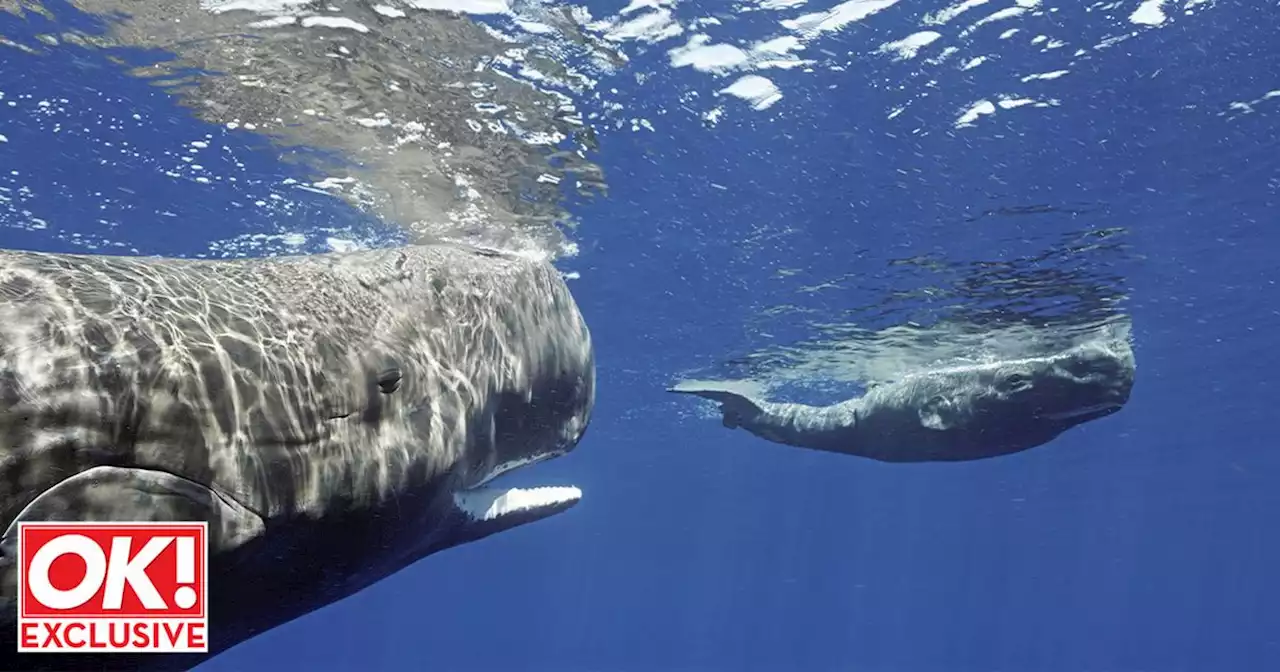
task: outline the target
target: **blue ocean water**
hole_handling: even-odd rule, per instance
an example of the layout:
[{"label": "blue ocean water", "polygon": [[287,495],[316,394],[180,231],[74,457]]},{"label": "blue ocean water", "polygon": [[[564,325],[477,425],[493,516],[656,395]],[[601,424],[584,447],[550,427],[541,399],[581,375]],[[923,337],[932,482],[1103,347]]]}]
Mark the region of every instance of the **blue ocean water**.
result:
[{"label": "blue ocean water", "polygon": [[[795,79],[785,96],[800,103],[707,124],[695,116],[660,114],[662,91],[690,87],[698,73],[669,68],[621,93],[634,113],[661,120],[655,132],[599,131],[609,195],[573,204],[580,254],[560,262],[591,327],[599,361],[598,401],[591,428],[575,453],[519,476],[582,486],[584,501],[563,515],[430,557],[351,598],[268,632],[200,666],[199,670],[548,670],[1239,671],[1280,669],[1280,545],[1271,530],[1280,504],[1280,456],[1272,449],[1280,307],[1274,251],[1280,169],[1277,121],[1280,60],[1275,3],[1223,3],[1208,20],[1179,22],[1118,45],[1051,84],[1062,105],[990,117],[963,131],[926,122],[945,105],[924,99],[903,114],[921,117],[916,134],[884,119],[907,65],[869,60]],[[1139,378],[1127,408],[1025,453],[974,463],[894,465],[782,447],[730,430],[663,389],[686,371],[736,372],[754,351],[816,337],[819,326],[903,292],[881,315],[858,313],[877,329],[932,308],[920,285],[943,283],[967,314],[998,322],[981,304],[998,295],[1001,262],[1020,270],[1071,310],[1119,304],[1132,319]],[[281,208],[260,208],[283,178],[304,176],[253,132],[200,123],[166,94],[91,51],[64,47],[36,56],[9,49],[0,63],[0,206],[13,208],[0,235],[2,247],[79,253],[96,240],[102,253],[200,256],[218,241],[304,229],[394,244],[398,233],[326,195],[291,192]],[[224,151],[199,153],[208,173],[238,178],[209,183],[165,177],[163,169],[194,175],[173,150],[207,134]],[[953,98],[995,87],[979,67],[935,86]],[[895,30],[892,17],[827,45],[836,51]],[[1067,33],[1099,5],[1063,8],[1053,20]],[[952,284],[903,271],[903,261],[924,258]],[[59,111],[58,125],[30,123],[29,108],[43,101]],[[0,13],[4,35],[36,29]],[[636,69],[666,56],[655,51],[634,55]],[[800,389],[807,401],[833,400],[820,391]],[[832,291],[800,290],[841,277]],[[323,234],[300,249],[320,252]]]}]

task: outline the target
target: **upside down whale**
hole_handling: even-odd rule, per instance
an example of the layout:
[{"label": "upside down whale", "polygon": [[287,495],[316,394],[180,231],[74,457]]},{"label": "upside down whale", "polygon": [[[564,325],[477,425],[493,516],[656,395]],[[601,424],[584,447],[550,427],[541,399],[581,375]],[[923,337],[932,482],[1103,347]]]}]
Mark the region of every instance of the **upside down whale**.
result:
[{"label": "upside down whale", "polygon": [[1107,336],[1089,340],[1063,350],[1042,355],[922,371],[888,384],[872,387],[865,395],[825,407],[759,401],[731,391],[689,386],[670,387],[671,392],[696,395],[719,402],[725,427],[744,429],[761,438],[791,446],[852,455],[884,462],[943,462],[976,460],[1020,452],[1045,444],[1072,427],[1113,414],[1127,403],[1134,383],[1135,363],[1132,348],[1125,336]]},{"label": "upside down whale", "polygon": [[209,526],[209,655],[361,590],[428,555],[561,512],[574,505],[581,493],[571,486],[503,490],[488,483],[510,469],[567,453],[578,445],[594,405],[594,355],[589,332],[566,284],[553,266],[499,251],[450,244],[298,257],[212,261],[0,251],[0,542],[0,669],[184,669],[199,663],[204,655],[20,655],[16,652],[14,539],[18,521],[207,521]]}]

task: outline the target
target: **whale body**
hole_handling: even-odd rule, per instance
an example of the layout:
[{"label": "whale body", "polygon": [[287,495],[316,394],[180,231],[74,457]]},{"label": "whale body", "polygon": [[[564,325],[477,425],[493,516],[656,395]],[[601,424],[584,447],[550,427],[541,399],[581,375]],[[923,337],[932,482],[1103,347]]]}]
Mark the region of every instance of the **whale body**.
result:
[{"label": "whale body", "polygon": [[978,460],[1024,451],[1047,443],[1072,427],[1116,413],[1127,403],[1134,383],[1135,361],[1130,343],[1123,336],[1092,339],[1063,350],[1041,355],[920,371],[888,384],[872,387],[865,395],[827,406],[766,402],[727,390],[688,386],[669,388],[672,392],[699,396],[719,402],[724,426],[743,429],[766,440],[797,447],[851,455],[886,462],[948,462]]},{"label": "whale body", "polygon": [[590,333],[562,277],[550,264],[490,249],[448,244],[293,257],[215,261],[0,251],[0,531],[0,669],[186,669],[202,661],[205,654],[17,654],[15,536],[18,521],[207,521],[209,542],[209,655],[361,590],[428,555],[564,511],[581,497],[575,486],[500,489],[489,482],[510,469],[568,453],[584,435],[594,403],[595,369]]}]

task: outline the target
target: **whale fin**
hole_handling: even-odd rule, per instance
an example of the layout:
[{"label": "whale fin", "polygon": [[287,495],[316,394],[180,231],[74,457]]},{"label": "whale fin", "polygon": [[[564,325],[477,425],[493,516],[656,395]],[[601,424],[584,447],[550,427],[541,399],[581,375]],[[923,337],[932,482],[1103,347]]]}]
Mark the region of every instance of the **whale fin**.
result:
[{"label": "whale fin", "polygon": [[[8,525],[0,542],[0,571],[13,572],[11,564],[16,552],[18,522],[47,521],[146,522],[153,521],[207,521],[210,553],[237,548],[264,532],[264,523],[259,516],[229,497],[223,496],[206,486],[164,471],[108,466],[98,466],[79,473],[58,483],[36,497]],[[9,583],[14,577],[8,575],[0,586],[0,594],[7,594],[12,587]]]},{"label": "whale fin", "polygon": [[757,402],[739,393],[721,389],[707,389],[688,387],[675,387],[668,388],[668,392],[683,394],[689,394],[719,402],[723,425],[729,428],[735,428],[762,415],[764,411]]}]

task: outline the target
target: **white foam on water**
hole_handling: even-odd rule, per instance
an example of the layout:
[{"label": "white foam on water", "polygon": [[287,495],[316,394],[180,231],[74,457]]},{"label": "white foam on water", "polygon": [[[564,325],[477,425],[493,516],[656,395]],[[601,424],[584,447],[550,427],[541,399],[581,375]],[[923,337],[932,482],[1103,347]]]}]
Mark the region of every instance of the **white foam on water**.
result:
[{"label": "white foam on water", "polygon": [[683,34],[684,28],[676,19],[669,8],[658,3],[643,5],[652,10],[627,18],[642,8],[633,2],[621,11],[617,16],[584,24],[584,28],[601,35],[604,39],[614,43],[624,43],[630,41],[649,43],[661,42]]},{"label": "white foam on water", "polygon": [[934,14],[926,15],[921,22],[926,25],[942,25],[948,23],[970,9],[986,4],[991,0],[963,0],[963,1],[949,7]]},{"label": "white foam on water", "polygon": [[1011,109],[1037,103],[1035,100],[1028,98],[1004,98],[997,101],[996,105],[1002,109]]},{"label": "white foam on water", "polygon": [[374,5],[373,10],[379,15],[390,18],[403,18],[407,16],[405,12],[399,9],[385,5]]},{"label": "white foam on water", "polygon": [[233,11],[248,11],[265,14],[281,14],[298,10],[310,4],[312,0],[200,0],[200,8],[213,13],[221,13]]},{"label": "white foam on water", "polygon": [[973,104],[956,119],[955,126],[957,127],[972,126],[981,116],[994,114],[996,110],[995,104],[988,100],[983,99],[978,101]]},{"label": "white foam on water", "polygon": [[754,74],[742,76],[729,86],[720,90],[720,93],[735,96],[749,102],[754,109],[761,110],[768,108],[780,100],[783,96],[774,83],[768,78]]},{"label": "white foam on water", "polygon": [[1004,21],[1018,17],[1028,12],[1028,7],[1016,6],[1002,9],[986,16],[978,20],[960,33],[960,37],[968,37],[975,31],[983,26],[1000,21]]},{"label": "white foam on water", "polygon": [[[728,114],[747,114],[789,104],[804,104],[808,97],[783,98],[788,80],[821,70],[837,72],[868,67],[904,68],[870,84],[888,94],[884,115],[898,123],[910,118],[914,132],[925,132],[908,112],[921,98],[955,95],[945,81],[980,66],[999,90],[979,92],[968,100],[947,100],[954,111],[934,120],[942,128],[969,128],[994,115],[1061,104],[1045,94],[1063,77],[1106,48],[1144,34],[1133,26],[1162,27],[1213,7],[1212,0],[1126,0],[1094,4],[1075,16],[1070,34],[1054,34],[1062,24],[1054,15],[1058,8],[1041,0],[957,0],[925,6],[893,0],[738,0],[732,13],[715,12],[681,0],[616,0],[615,8],[596,16],[583,6],[557,3],[553,14],[544,0],[383,0],[368,7],[380,17],[401,18],[420,12],[448,12],[469,15],[494,36],[513,45],[511,51],[496,56],[492,70],[545,92],[565,90],[564,82],[573,81],[570,103],[588,101],[596,108],[585,113],[584,122],[634,131],[653,130],[666,113],[686,111],[713,127]],[[209,12],[254,11],[265,15],[259,25],[289,25],[368,32],[378,29],[341,16],[317,15],[323,9],[305,0],[200,0]],[[655,73],[642,67],[685,69],[707,78],[684,86],[670,101],[657,101],[646,91],[644,104],[660,108],[648,114],[629,113],[625,92],[595,88],[606,75],[626,74],[640,85]],[[567,77],[538,69],[530,44],[582,45],[585,37],[589,54],[606,54]],[[557,145],[566,138],[522,131],[502,117],[477,108],[477,117],[464,121],[477,133],[512,134],[531,144]],[[388,118],[372,110],[347,121],[366,128],[385,128],[395,133],[394,148],[408,142],[427,142],[429,131],[409,129],[413,121]],[[474,198],[444,216],[455,223],[477,222],[485,216],[483,205]],[[1026,48],[1028,42],[1046,56],[1031,73],[1003,51]],[[655,50],[667,56],[660,66],[636,66],[628,56]],[[904,64],[882,66],[866,61],[868,55],[884,55]],[[754,14],[751,33],[734,22]],[[725,96],[743,100],[747,105],[725,104]],[[1229,109],[1233,113],[1251,106],[1247,101]],[[1009,85],[1034,87],[1033,91],[1010,90]],[[855,34],[848,29],[857,23],[866,27]]]},{"label": "white foam on water", "polygon": [[1229,116],[1233,118],[1248,114],[1254,113],[1258,105],[1273,99],[1280,99],[1280,89],[1276,89],[1267,92],[1261,96],[1250,101],[1234,101],[1228,104],[1227,109],[1217,116]]},{"label": "white foam on water", "polygon": [[1070,73],[1068,70],[1058,70],[1053,72],[1038,73],[1025,76],[1021,78],[1022,83],[1036,80],[1053,80]]},{"label": "white foam on water", "polygon": [[1130,22],[1141,25],[1158,26],[1165,22],[1166,16],[1163,10],[1164,0],[1144,0],[1141,4],[1129,17]]},{"label": "white foam on water", "polygon": [[254,22],[247,25],[252,28],[272,28],[283,27],[293,25],[297,23],[297,17],[293,16],[281,16]]},{"label": "white foam on water", "polygon": [[926,47],[942,37],[941,33],[934,31],[921,31],[899,40],[884,43],[878,48],[878,52],[895,54],[898,60],[902,60],[914,58],[922,48]]},{"label": "white foam on water", "polygon": [[824,12],[818,12],[804,15],[795,19],[783,20],[782,25],[806,36],[815,36],[822,33],[840,30],[851,23],[857,22],[897,4],[900,0],[848,0]]},{"label": "white foam on water", "polygon": [[704,34],[694,34],[685,45],[668,51],[672,67],[691,67],[698,71],[722,74],[732,70],[744,69],[791,68],[813,63],[799,59],[789,52],[803,49],[801,42],[793,36],[785,36],[757,43],[744,50],[728,44],[707,44],[710,38]]},{"label": "white foam on water", "polygon": [[705,72],[715,72],[732,69],[748,63],[750,59],[748,53],[734,46],[725,44],[710,45],[705,43],[711,38],[704,34],[692,35],[687,45],[668,51],[672,67],[682,67],[691,66],[697,70]]},{"label": "white foam on water", "polygon": [[426,10],[448,11],[472,15],[511,15],[511,8],[505,0],[405,0],[406,5],[415,9]]},{"label": "white foam on water", "polygon": [[[862,66],[861,55],[871,53],[889,54],[899,61],[921,58],[927,49],[937,49],[907,81],[891,78],[880,85],[907,99],[890,105],[887,111],[899,113],[922,95],[939,95],[937,84],[947,73],[933,69],[951,62],[952,72],[998,62],[1003,43],[1017,43],[1016,36],[1026,33],[1017,25],[1036,17],[1051,17],[1059,9],[1040,0],[958,0],[943,7],[922,9],[896,0],[848,0],[820,7],[817,0],[742,0],[735,8],[742,13],[777,12],[780,33],[745,42],[733,28],[734,16],[701,17],[684,11],[677,13],[675,0],[631,0],[613,16],[583,21],[583,28],[613,42],[669,43],[679,38],[683,43],[667,47],[670,67],[691,69],[715,78],[744,75],[770,68],[808,72],[818,69],[838,71]],[[1045,54],[1080,40],[1096,43],[1101,49],[1133,36],[1131,18],[1148,25],[1169,25],[1163,9],[1176,0],[1144,0],[1135,11],[1112,12],[1119,2],[1091,7],[1073,35],[1063,39],[1038,33],[1033,43]],[[893,15],[895,22],[913,13],[920,30],[898,39],[856,46],[849,52],[847,40],[836,47],[820,46],[832,35],[859,21],[874,24],[880,14]],[[1062,76],[1090,53],[1061,51],[1061,65],[1024,81],[1046,83]],[[718,106],[698,111],[682,98],[680,105],[714,125],[725,111]],[[766,59],[762,45],[775,44],[785,36],[788,45],[782,58]],[[1212,6],[1211,0],[1185,0],[1186,14]],[[774,78],[770,84],[778,90],[784,83]],[[724,93],[724,86],[716,82],[712,91]],[[987,32],[986,27],[1000,27],[996,36]],[[1017,67],[1012,61],[999,67]],[[1023,73],[1009,73],[1017,80]],[[846,60],[836,51],[847,52]]]},{"label": "white foam on water", "polygon": [[774,10],[789,9],[802,6],[807,4],[807,0],[759,0],[753,9],[766,10]]},{"label": "white foam on water", "polygon": [[994,100],[984,99],[974,102],[957,117],[953,124],[954,128],[972,127],[982,118],[996,114],[1000,110],[1009,110],[1029,106],[1040,108],[1053,107],[1060,105],[1060,101],[1055,99],[1045,100],[1039,100],[1027,97],[1016,97],[1008,95],[1000,95]]},{"label": "white foam on water", "polygon": [[[895,99],[886,105],[886,113],[896,117],[922,97],[944,95],[947,89],[937,85],[949,75],[984,65],[997,74],[1018,64],[1001,60],[1001,49],[1017,47],[1022,24],[1035,17],[1050,17],[1059,9],[1040,0],[955,0],[942,6],[921,7],[896,0],[740,0],[734,7],[738,14],[700,14],[697,6],[675,0],[618,0],[617,9],[598,17],[579,5],[564,5],[561,16],[572,19],[582,31],[616,48],[621,70],[631,66],[626,55],[655,44],[666,50],[668,67],[690,69],[713,79],[701,100],[683,98],[701,86],[680,93],[681,100],[664,104],[663,113],[685,109],[713,126],[727,113],[713,98],[724,93],[748,101],[759,112],[780,102],[785,81],[760,74],[765,70],[791,70],[794,78],[819,69],[838,71],[867,66],[861,55],[887,54],[897,61],[913,60],[920,65],[905,78],[891,78],[875,85],[892,92]],[[1079,61],[1133,36],[1132,26],[1164,27],[1173,22],[1168,9],[1180,5],[1183,15],[1199,14],[1213,6],[1212,0],[1143,0],[1122,10],[1123,1],[1092,5],[1067,37],[1032,33],[1042,54],[1061,49],[1060,65],[1049,64],[1041,74],[1009,73],[1011,80],[1044,86],[1072,71]],[[513,5],[511,0],[402,0],[397,5],[412,10],[453,12],[475,16],[494,34],[519,45],[535,36],[565,43],[576,38],[541,13],[547,5],[539,1]],[[201,0],[212,11],[250,9],[275,16],[306,11],[304,0]],[[773,32],[746,40],[734,24],[744,14],[776,13]],[[621,128],[648,128],[626,118],[624,106],[599,95],[600,110],[590,118]],[[823,43],[853,24],[867,22],[876,41],[850,47],[848,39],[830,48]],[[905,18],[915,22],[920,29],[890,41],[874,32],[880,15],[896,23]],[[532,84],[547,77],[522,60],[524,52],[506,63],[512,74]],[[372,6],[380,16],[399,17],[406,13],[385,3]],[[980,98],[998,107],[997,99],[1019,99],[1020,95],[992,92]],[[1095,46],[1091,49],[1061,50],[1069,42]],[[971,126],[975,112],[968,108],[961,115]],[[652,72],[635,71],[635,81],[645,81]],[[587,90],[595,87],[595,79],[583,77]],[[954,127],[956,119],[937,120]],[[532,137],[525,140],[536,143],[548,139]],[[734,78],[728,85],[714,79]],[[305,17],[305,21],[338,17]],[[994,36],[986,28],[999,26]],[[356,123],[387,123],[365,120]]]},{"label": "white foam on water", "polygon": [[312,17],[306,17],[301,20],[301,25],[308,28],[317,27],[354,30],[361,33],[365,33],[369,32],[369,28],[363,24],[347,18],[339,17],[324,17],[314,16]]}]

